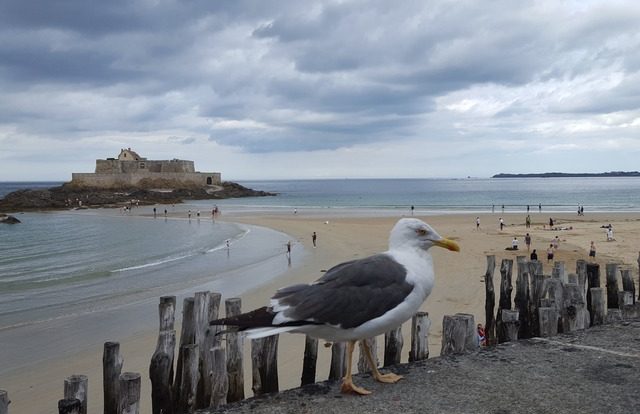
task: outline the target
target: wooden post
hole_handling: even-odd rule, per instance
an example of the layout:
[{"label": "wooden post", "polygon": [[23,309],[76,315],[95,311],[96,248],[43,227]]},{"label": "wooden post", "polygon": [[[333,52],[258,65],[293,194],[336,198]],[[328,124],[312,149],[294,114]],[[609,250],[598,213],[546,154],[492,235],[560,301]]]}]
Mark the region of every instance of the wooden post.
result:
[{"label": "wooden post", "polygon": [[403,345],[402,326],[400,325],[395,329],[385,333],[384,367],[400,364],[401,360],[401,356]]},{"label": "wooden post", "polygon": [[73,375],[66,378],[64,382],[64,399],[77,399],[81,401],[81,405],[80,414],[87,414],[87,403],[88,383],[88,379],[86,375]]},{"label": "wooden post", "polygon": [[501,269],[500,267],[501,276],[500,293],[499,304],[496,319],[496,335],[499,343],[506,341],[506,334],[502,325],[502,319],[501,314],[504,309],[510,310],[512,306],[511,301],[511,294],[513,289],[512,284],[512,278],[513,260],[509,259],[503,259],[501,263]]},{"label": "wooden post", "polygon": [[197,386],[196,401],[195,408],[204,408],[208,407],[211,398],[210,393],[211,388],[208,382],[208,375],[207,368],[204,363],[209,358],[209,349],[205,349],[206,334],[209,327],[209,318],[210,296],[208,291],[195,292],[194,299],[194,341],[198,346],[199,354],[199,373]]},{"label": "wooden post", "polygon": [[615,309],[619,308],[618,299],[618,285],[617,278],[618,268],[618,264],[614,263],[607,263],[605,269],[606,267],[606,278],[607,300],[607,309]]},{"label": "wooden post", "polygon": [[457,315],[451,316],[445,315],[443,319],[443,334],[442,341],[441,356],[453,354],[461,354],[468,350],[467,346],[469,331],[468,326],[469,322],[468,318],[464,318]]},{"label": "wooden post", "polygon": [[591,318],[591,326],[602,325],[605,320],[605,293],[604,288],[596,287],[598,288],[589,288],[589,295],[591,302],[589,305],[589,310]]},{"label": "wooden post", "polygon": [[631,270],[629,269],[622,269],[621,272],[623,291],[631,292],[633,302],[631,304],[635,303],[635,286],[632,279],[631,274]]},{"label": "wooden post", "polygon": [[181,375],[183,371],[182,367],[183,363],[182,358],[183,354],[179,351],[183,346],[195,343],[195,315],[194,311],[195,307],[195,299],[192,297],[186,297],[183,302],[181,335],[180,336],[180,341],[178,349],[177,363],[176,367],[174,385],[174,395],[176,399],[180,394],[179,388],[182,381]]},{"label": "wooden post", "polygon": [[[220,345],[221,337],[217,334],[221,329],[219,325],[213,326],[209,325],[209,321],[218,319],[221,299],[221,293],[208,292],[208,315],[205,324],[205,332],[201,347],[201,358],[200,365],[201,369],[199,387],[198,393],[199,401],[199,408],[205,408],[209,406],[212,399],[211,393],[213,389],[212,378],[212,374],[214,367],[213,355],[211,349]],[[203,354],[202,350],[206,351]]]},{"label": "wooden post", "polygon": [[429,355],[428,339],[428,335],[431,325],[431,321],[427,312],[418,312],[412,317],[411,332],[411,345],[409,355],[409,362],[411,362],[428,359]]},{"label": "wooden post", "polygon": [[542,298],[548,297],[549,301],[549,306],[555,307],[556,311],[556,314],[558,318],[557,323],[558,324],[557,331],[558,333],[562,333],[562,326],[561,321],[562,309],[564,304],[563,285],[562,281],[557,277],[553,277],[549,278],[546,278],[543,283],[543,289]]},{"label": "wooden post", "polygon": [[[591,326],[595,325],[594,320],[594,307],[592,303],[591,290],[593,288],[600,288],[600,271],[598,263],[589,263],[586,265],[587,277],[587,308],[590,314],[590,324]],[[604,319],[604,312],[601,313],[602,318],[598,324],[599,325],[603,323]],[[601,303],[604,304],[604,299]]]},{"label": "wooden post", "polygon": [[532,337],[532,332],[530,324],[529,312],[530,292],[528,266],[526,262],[518,260],[517,264],[518,266],[518,274],[516,282],[515,308],[518,310],[519,318],[519,325],[518,338],[528,338]]},{"label": "wooden post", "polygon": [[[229,388],[227,398],[228,403],[242,400],[244,397],[243,338],[239,333],[226,333],[227,339],[227,369]],[[229,298],[225,302],[226,317],[236,316],[241,313],[241,298]]]},{"label": "wooden post", "polygon": [[587,262],[583,259],[579,259],[576,263],[576,271],[578,279],[577,283],[581,290],[585,305],[587,302]]},{"label": "wooden post", "polygon": [[277,363],[277,356],[279,335],[274,335],[263,338],[251,340],[252,369],[253,383],[252,390],[256,396],[268,393],[275,393],[279,391],[279,387]]},{"label": "wooden post", "polygon": [[555,260],[554,265],[552,272],[552,277],[555,278],[559,279],[562,283],[566,283],[568,282],[565,271],[565,263],[562,261],[556,261]]},{"label": "wooden post", "polygon": [[119,392],[119,379],[123,363],[123,359],[119,352],[119,342],[104,342],[103,361],[103,384],[104,406],[104,414],[118,414]]},{"label": "wooden post", "polygon": [[503,309],[501,315],[504,334],[503,342],[518,341],[519,324],[519,310],[511,310]]},{"label": "wooden post", "polygon": [[336,381],[342,379],[346,373],[346,342],[334,342],[332,345],[332,353],[329,377],[328,379],[331,381]]},{"label": "wooden post", "polygon": [[484,277],[485,287],[485,336],[487,345],[492,345],[496,343],[495,320],[494,312],[495,304],[495,292],[493,282],[493,276],[495,268],[495,255],[487,255],[487,269]]},{"label": "wooden post", "polygon": [[589,317],[583,297],[581,287],[576,284],[568,284],[564,285],[563,298],[560,317],[562,326],[562,332],[570,332],[587,328],[589,325]]},{"label": "wooden post", "polygon": [[11,401],[10,401],[8,396],[8,392],[4,390],[0,390],[0,414],[8,414],[8,407]]},{"label": "wooden post", "polygon": [[531,284],[529,310],[529,319],[532,332],[532,336],[540,336],[539,325],[539,314],[538,309],[540,306],[540,302],[544,280],[544,276],[542,272],[542,263],[537,260],[528,261],[529,267],[529,272]]},{"label": "wooden post", "polygon": [[618,294],[618,301],[620,308],[622,308],[627,305],[633,305],[634,297],[632,292],[628,291],[619,291]]},{"label": "wooden post", "polygon": [[174,330],[175,315],[176,301],[176,296],[161,296],[160,299],[158,308],[159,312],[159,331]]},{"label": "wooden post", "polygon": [[574,273],[569,273],[567,277],[567,283],[578,285],[578,275]]},{"label": "wooden post", "polygon": [[225,350],[219,345],[217,345],[210,350],[212,363],[212,369],[211,382],[212,386],[210,407],[214,409],[226,404],[227,403],[228,385],[228,379],[226,369],[226,359]]},{"label": "wooden post", "polygon": [[558,322],[558,318],[557,311],[555,307],[541,307],[537,310],[539,311],[540,337],[549,337],[557,335]]},{"label": "wooden post", "polygon": [[638,257],[637,261],[639,268],[639,281],[638,279],[639,284],[638,297],[638,301],[640,301],[640,251]]},{"label": "wooden post", "polygon": [[301,386],[315,383],[316,377],[317,360],[318,348],[318,340],[307,335],[305,339],[305,347],[304,352],[303,367],[301,379]]},{"label": "wooden post", "polygon": [[470,314],[462,313],[457,313],[453,316],[461,320],[466,326],[467,331],[465,338],[465,352],[471,352],[476,350],[479,346],[479,340],[474,315]]},{"label": "wooden post", "polygon": [[152,414],[172,414],[175,404],[174,400],[173,379],[173,368],[176,338],[176,334],[175,330],[160,331],[156,348],[151,360],[149,371],[149,375],[151,383]]},{"label": "wooden post", "polygon": [[[80,414],[82,409],[82,405],[81,401],[75,398],[66,398],[58,401],[58,414]],[[2,413],[1,409],[0,413]]]},{"label": "wooden post", "polygon": [[183,362],[182,367],[181,379],[181,383],[177,385],[179,391],[175,398],[177,399],[176,412],[182,414],[189,414],[195,412],[196,408],[196,399],[199,374],[199,350],[197,344],[189,344],[180,347],[180,355]]},{"label": "wooden post", "polygon": [[139,414],[140,395],[141,379],[141,375],[138,373],[126,372],[120,375],[120,393],[119,414]]},{"label": "wooden post", "polygon": [[[362,341],[358,341],[359,349],[359,357],[357,365],[359,373],[370,372],[371,368],[366,357]],[[370,351],[371,349],[372,356],[377,367],[379,363],[377,355],[377,341],[375,337],[365,339],[365,340],[369,346]]]}]

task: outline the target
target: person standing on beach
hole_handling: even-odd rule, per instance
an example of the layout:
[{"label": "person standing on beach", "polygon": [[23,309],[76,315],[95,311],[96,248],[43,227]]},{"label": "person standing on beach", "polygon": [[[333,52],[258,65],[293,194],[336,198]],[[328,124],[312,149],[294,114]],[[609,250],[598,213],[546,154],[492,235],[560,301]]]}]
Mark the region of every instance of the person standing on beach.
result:
[{"label": "person standing on beach", "polygon": [[414,213],[414,209],[415,209],[414,205],[411,205],[410,210],[411,210],[411,214],[413,217]]},{"label": "person standing on beach", "polygon": [[156,218],[156,213],[157,215],[156,210],[156,206],[155,208],[154,206],[153,211],[154,218]]},{"label": "person standing on beach", "polygon": [[538,260],[538,257],[536,249],[533,249],[532,254],[531,252],[530,259],[531,261],[536,260]]},{"label": "person standing on beach", "polygon": [[518,241],[516,237],[514,237],[512,241],[512,250],[518,250]]},{"label": "person standing on beach", "polygon": [[530,211],[530,205],[527,205],[526,210],[527,208],[527,213],[531,212]]},{"label": "person standing on beach", "polygon": [[314,231],[312,235],[312,240],[313,246],[315,249],[316,245],[317,235],[315,231]]},{"label": "person standing on beach", "polygon": [[478,217],[476,217],[476,229],[479,230],[480,230],[480,218]]},{"label": "person standing on beach", "polygon": [[543,212],[542,211],[542,207],[540,203],[538,207],[539,209],[539,213]]},{"label": "person standing on beach", "polygon": [[530,249],[531,243],[531,237],[529,233],[526,233],[525,238],[525,243],[527,247],[527,251],[531,250]]},{"label": "person standing on beach", "polygon": [[591,257],[595,258],[596,256],[596,249],[594,241],[591,241],[590,246],[589,253],[589,257]]},{"label": "person standing on beach", "polygon": [[525,223],[526,228],[530,228],[531,224],[531,219],[529,214],[526,216]]},{"label": "person standing on beach", "polygon": [[558,250],[559,246],[559,237],[557,236],[556,235],[552,242],[553,248],[556,250]]},{"label": "person standing on beach", "polygon": [[500,217],[499,220],[500,231],[502,231],[504,226],[504,221],[502,217]]},{"label": "person standing on beach", "polygon": [[495,204],[493,204],[492,207],[491,212],[494,213],[495,211]]},{"label": "person standing on beach", "polygon": [[502,207],[502,213],[504,213],[505,206],[503,204]]},{"label": "person standing on beach", "polygon": [[291,258],[291,241],[289,240],[286,245],[287,255],[287,257]]},{"label": "person standing on beach", "polygon": [[553,244],[550,244],[549,248],[547,250],[547,262],[549,263],[553,260],[554,256],[554,253]]}]

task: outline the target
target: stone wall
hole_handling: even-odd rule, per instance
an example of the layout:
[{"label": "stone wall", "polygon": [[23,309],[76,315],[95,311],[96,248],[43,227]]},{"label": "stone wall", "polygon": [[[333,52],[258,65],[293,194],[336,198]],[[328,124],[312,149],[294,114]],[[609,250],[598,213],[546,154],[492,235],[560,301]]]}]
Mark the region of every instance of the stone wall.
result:
[{"label": "stone wall", "polygon": [[221,173],[201,173],[197,172],[189,173],[177,173],[167,172],[157,173],[145,171],[139,171],[134,173],[73,173],[72,178],[71,185],[79,187],[92,188],[112,189],[129,188],[184,188],[195,187],[199,188],[211,185],[219,185],[221,182]]},{"label": "stone wall", "polygon": [[96,164],[95,173],[100,174],[108,174],[131,173],[143,172],[162,173],[195,173],[194,162],[185,160],[154,160],[124,161],[113,159],[96,160]]}]

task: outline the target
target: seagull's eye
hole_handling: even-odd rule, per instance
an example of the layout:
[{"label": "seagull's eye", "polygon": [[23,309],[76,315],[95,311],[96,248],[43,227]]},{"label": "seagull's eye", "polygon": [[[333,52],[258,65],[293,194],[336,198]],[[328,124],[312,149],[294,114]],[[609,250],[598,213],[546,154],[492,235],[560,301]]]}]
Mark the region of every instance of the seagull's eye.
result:
[{"label": "seagull's eye", "polygon": [[416,233],[421,236],[425,236],[427,234],[427,230],[423,229],[418,229],[417,228]]}]

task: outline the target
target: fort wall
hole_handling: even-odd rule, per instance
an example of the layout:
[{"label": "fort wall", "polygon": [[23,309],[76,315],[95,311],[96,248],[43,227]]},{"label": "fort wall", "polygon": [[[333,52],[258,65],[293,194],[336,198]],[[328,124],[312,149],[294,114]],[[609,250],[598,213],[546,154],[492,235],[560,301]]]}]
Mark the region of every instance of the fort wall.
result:
[{"label": "fort wall", "polygon": [[139,170],[131,173],[73,173],[72,178],[71,185],[81,187],[110,189],[129,188],[133,187],[140,188],[167,188],[204,187],[214,185],[219,185],[221,182],[221,174],[216,172],[208,173],[204,172],[178,173],[166,172],[159,173]]}]

